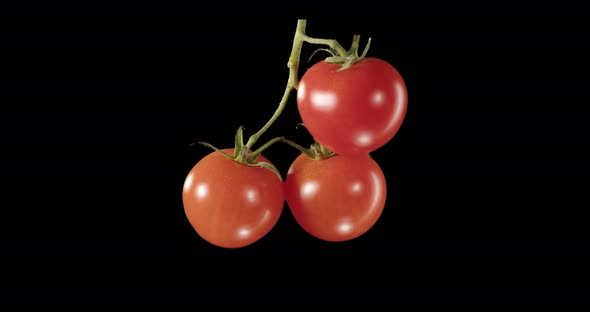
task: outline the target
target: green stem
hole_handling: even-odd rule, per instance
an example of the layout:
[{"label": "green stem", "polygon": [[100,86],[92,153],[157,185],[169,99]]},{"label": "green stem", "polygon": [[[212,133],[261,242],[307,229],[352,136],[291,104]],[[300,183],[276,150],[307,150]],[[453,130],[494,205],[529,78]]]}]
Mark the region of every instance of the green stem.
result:
[{"label": "green stem", "polygon": [[275,143],[282,140],[282,137],[277,137],[272,139],[260,147],[255,151],[249,154],[248,156],[253,163],[259,155],[260,156],[267,148],[268,148]]},{"label": "green stem", "polygon": [[290,93],[293,89],[297,89],[299,81],[298,72],[302,47],[304,42],[326,45],[335,50],[342,56],[346,56],[348,53],[336,40],[330,39],[313,38],[305,35],[306,23],[308,22],[304,19],[299,19],[297,22],[297,27],[293,41],[292,50],[288,61],[289,75],[288,82],[281,100],[278,107],[268,122],[257,132],[251,136],[245,146],[249,151],[257,141],[271,126],[278,118],[284,109],[289,98]]},{"label": "green stem", "polygon": [[336,40],[332,39],[328,39],[314,38],[306,36],[303,37],[304,41],[313,44],[317,44],[326,45],[333,49],[337,51],[339,55],[340,56],[344,57],[344,56],[348,55],[348,53]]},{"label": "green stem", "polygon": [[287,64],[290,71],[287,85],[282,98],[277,109],[269,121],[257,132],[251,136],[246,144],[247,149],[251,149],[252,147],[264,132],[266,132],[281,114],[285,107],[292,90],[297,88],[298,82],[298,71],[300,56],[305,36],[306,20],[298,20],[291,53]]},{"label": "green stem", "polygon": [[316,159],[318,158],[316,154],[310,149],[309,148],[305,148],[295,142],[285,138],[281,137],[280,140],[281,142],[285,143],[294,148],[298,150],[312,159]]}]

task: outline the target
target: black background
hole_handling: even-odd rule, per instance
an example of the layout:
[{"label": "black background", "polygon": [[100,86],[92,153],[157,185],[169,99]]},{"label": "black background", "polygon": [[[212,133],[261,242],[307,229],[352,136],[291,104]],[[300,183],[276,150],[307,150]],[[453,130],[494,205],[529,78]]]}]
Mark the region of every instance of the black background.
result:
[{"label": "black background", "polygon": [[[49,16],[43,7],[33,7],[20,16],[4,17],[0,23],[0,38],[3,55],[0,64],[0,176],[3,187],[0,208],[0,253],[3,264],[1,284],[5,298],[25,302],[127,301],[132,302],[289,302],[319,300],[330,302],[570,302],[584,299],[587,282],[588,242],[588,112],[588,19],[574,9],[567,12],[551,7],[482,7],[446,7],[400,8],[388,15],[354,16],[347,15],[215,14],[198,9],[150,6],[115,9],[84,9],[74,13],[64,10]],[[402,128],[390,143],[371,154],[383,168],[388,184],[387,205],[380,220],[367,234],[350,242],[334,244],[316,240],[299,228],[286,207],[276,227],[259,242],[244,249],[226,250],[209,245],[193,231],[184,215],[181,199],[182,184],[189,169],[210,150],[188,145],[201,139],[220,147],[230,147],[236,128],[243,124],[250,135],[270,117],[282,94],[288,75],[286,65],[298,16],[307,18],[309,36],[338,39],[346,47],[354,33],[374,39],[369,55],[387,60],[403,74],[409,91],[409,109]],[[283,115],[263,138],[289,134],[304,143],[309,137],[295,125],[300,122],[293,97]],[[279,144],[265,153],[284,175],[298,152]],[[314,48],[306,43],[302,59],[309,57]],[[299,72],[320,59],[316,57]]]}]

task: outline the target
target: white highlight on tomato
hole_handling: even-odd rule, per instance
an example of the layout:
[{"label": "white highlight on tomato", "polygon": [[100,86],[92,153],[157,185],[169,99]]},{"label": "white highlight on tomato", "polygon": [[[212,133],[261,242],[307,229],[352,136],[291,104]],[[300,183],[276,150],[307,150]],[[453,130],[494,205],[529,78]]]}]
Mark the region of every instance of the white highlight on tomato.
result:
[{"label": "white highlight on tomato", "polygon": [[315,196],[317,193],[319,189],[319,183],[316,181],[311,181],[303,184],[300,190],[300,197],[303,199],[309,199]]},{"label": "white highlight on tomato", "polygon": [[342,222],[342,223],[338,225],[338,232],[342,234],[344,234],[349,233],[352,229],[353,227],[351,223],[349,222]]},{"label": "white highlight on tomato", "polygon": [[251,231],[251,229],[249,227],[245,226],[243,227],[241,227],[238,231],[238,236],[241,238],[246,238],[250,235]]},{"label": "white highlight on tomato", "polygon": [[371,103],[375,106],[381,106],[384,102],[385,97],[383,92],[380,90],[376,90],[372,95],[371,99]]},{"label": "white highlight on tomato", "polygon": [[359,181],[355,182],[350,185],[350,191],[353,193],[359,193],[362,189],[362,183]]},{"label": "white highlight on tomato", "polygon": [[373,142],[373,137],[371,133],[369,132],[361,132],[359,133],[358,133],[355,139],[355,142],[357,146],[364,147],[371,145]]},{"label": "white highlight on tomato", "polygon": [[253,204],[257,202],[258,200],[258,193],[255,189],[251,188],[247,188],[245,191],[245,195],[248,202]]},{"label": "white highlight on tomato", "polygon": [[[401,118],[401,114],[403,113],[403,105],[398,105],[394,111],[392,112],[392,116],[390,117],[389,122],[386,126],[386,129],[390,130],[389,129],[395,126],[397,121]],[[396,103],[402,103],[405,101],[406,93],[402,84],[395,84],[395,89]]]},{"label": "white highlight on tomato", "polygon": [[367,214],[370,214],[373,210],[378,208],[379,199],[381,194],[382,194],[387,191],[383,189],[381,184],[380,181],[379,176],[375,171],[371,171],[370,173],[371,179],[371,181],[373,185],[373,192],[370,205],[370,208]]},{"label": "white highlight on tomato", "polygon": [[297,92],[297,98],[300,102],[301,101],[305,98],[306,88],[304,83],[302,82],[301,81],[298,85]]},{"label": "white highlight on tomato", "polygon": [[324,112],[330,111],[335,108],[337,101],[337,97],[335,93],[328,91],[313,91],[311,95],[311,101],[312,105],[316,110],[321,111],[326,111]]},{"label": "white highlight on tomato", "polygon": [[185,191],[189,190],[192,186],[193,181],[194,177],[191,173],[186,179],[184,185],[184,189]]},{"label": "white highlight on tomato", "polygon": [[265,210],[264,214],[260,222],[261,224],[266,223],[269,219],[271,215],[271,211],[267,209],[268,210]]},{"label": "white highlight on tomato", "polygon": [[196,189],[196,194],[198,198],[203,198],[207,196],[209,191],[208,186],[206,183],[202,183],[198,185]]}]

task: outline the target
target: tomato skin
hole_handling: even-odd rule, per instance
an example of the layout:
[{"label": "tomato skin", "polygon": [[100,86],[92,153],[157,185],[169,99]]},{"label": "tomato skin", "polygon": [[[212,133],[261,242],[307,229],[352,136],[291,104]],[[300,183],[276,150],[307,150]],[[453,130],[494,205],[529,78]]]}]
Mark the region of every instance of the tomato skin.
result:
[{"label": "tomato skin", "polygon": [[384,175],[379,165],[368,155],[358,155],[354,156],[338,155],[322,160],[312,160],[302,153],[291,165],[285,183],[285,194],[288,206],[299,225],[311,235],[323,240],[335,242],[351,240],[365,233],[376,223],[384,208],[386,197],[386,183]]},{"label": "tomato skin", "polygon": [[[204,239],[214,245],[226,248],[237,248],[249,245],[259,240],[269,232],[277,222],[282,211],[284,199],[281,181],[268,169],[248,166],[236,163],[217,152],[213,152],[200,160],[188,174],[183,187],[183,202],[186,216],[197,233]],[[258,156],[258,161],[271,162],[263,156]],[[228,154],[233,155],[233,149],[224,149]]]},{"label": "tomato skin", "polygon": [[407,92],[405,83],[399,72],[389,63],[377,58],[364,58],[347,69],[337,72],[340,66],[322,61],[315,64],[305,72],[300,81],[297,93],[297,100],[299,112],[304,124],[315,140],[331,150],[339,154],[367,154],[381,147],[391,140],[400,128],[407,110]]}]

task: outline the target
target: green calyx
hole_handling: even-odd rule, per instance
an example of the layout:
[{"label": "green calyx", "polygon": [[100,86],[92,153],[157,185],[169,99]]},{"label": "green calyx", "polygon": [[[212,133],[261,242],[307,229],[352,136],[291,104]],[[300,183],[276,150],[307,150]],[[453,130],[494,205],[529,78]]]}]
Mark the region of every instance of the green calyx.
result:
[{"label": "green calyx", "polygon": [[280,137],[282,138],[276,138],[280,141],[287,144],[292,147],[295,148],[313,160],[323,160],[332,157],[336,154],[317,142],[311,145],[310,148],[305,148],[298,144],[290,140]]},{"label": "green calyx", "polygon": [[336,71],[341,71],[345,70],[364,58],[368,52],[371,42],[371,38],[369,38],[367,43],[361,55],[359,57],[358,51],[360,40],[360,35],[354,35],[350,49],[343,55],[340,53],[336,54],[334,50],[322,49],[320,50],[329,52],[333,55],[325,59],[326,62],[330,64],[336,64],[342,66]]},{"label": "green calyx", "polygon": [[234,153],[231,155],[220,149],[206,142],[196,142],[199,144],[209,147],[227,158],[237,163],[252,167],[259,167],[267,169],[274,173],[278,177],[281,182],[282,178],[276,167],[270,163],[256,160],[262,153],[265,150],[273,144],[281,140],[283,138],[274,138],[251,153],[246,144],[244,144],[243,133],[244,127],[240,126],[236,132],[234,143]]}]

